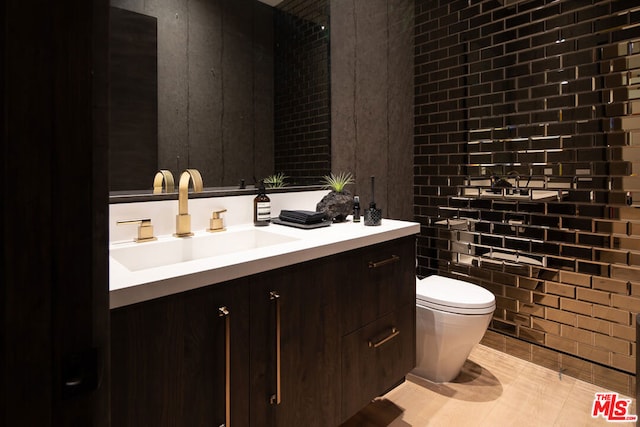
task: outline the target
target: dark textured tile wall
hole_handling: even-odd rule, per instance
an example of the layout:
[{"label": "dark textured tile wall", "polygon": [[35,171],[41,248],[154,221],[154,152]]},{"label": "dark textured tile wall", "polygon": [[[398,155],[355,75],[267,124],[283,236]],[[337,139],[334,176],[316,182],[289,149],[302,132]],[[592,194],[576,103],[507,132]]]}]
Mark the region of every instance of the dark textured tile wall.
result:
[{"label": "dark textured tile wall", "polygon": [[286,0],[278,6],[274,15],[275,41],[275,91],[276,95],[274,103],[274,133],[275,173],[284,173],[288,178],[287,183],[301,185],[316,184],[331,171],[329,48],[329,0]]},{"label": "dark textured tile wall", "polygon": [[[640,201],[634,174],[640,122],[639,92],[640,58],[640,6],[624,1],[531,0],[504,2],[492,0],[417,0],[415,14],[415,65],[414,217],[423,225],[418,244],[419,275],[439,274],[469,280],[495,293],[498,305],[490,329],[501,336],[588,363],[591,381],[596,381],[602,369],[621,374],[628,386],[635,371],[636,346],[633,319],[640,308],[640,212],[635,205]],[[501,177],[512,188],[495,188]]]}]

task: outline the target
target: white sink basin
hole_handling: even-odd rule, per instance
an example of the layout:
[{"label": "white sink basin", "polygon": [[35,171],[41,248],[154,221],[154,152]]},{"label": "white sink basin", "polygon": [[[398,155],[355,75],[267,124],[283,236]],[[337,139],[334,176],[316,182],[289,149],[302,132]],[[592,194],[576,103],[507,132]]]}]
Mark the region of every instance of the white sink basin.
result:
[{"label": "white sink basin", "polygon": [[121,247],[115,245],[111,247],[110,252],[111,257],[130,271],[136,271],[218,256],[292,242],[298,240],[297,238],[257,229],[247,229],[249,230],[227,231],[203,234],[184,238],[168,238],[152,242],[132,244],[127,244]]}]

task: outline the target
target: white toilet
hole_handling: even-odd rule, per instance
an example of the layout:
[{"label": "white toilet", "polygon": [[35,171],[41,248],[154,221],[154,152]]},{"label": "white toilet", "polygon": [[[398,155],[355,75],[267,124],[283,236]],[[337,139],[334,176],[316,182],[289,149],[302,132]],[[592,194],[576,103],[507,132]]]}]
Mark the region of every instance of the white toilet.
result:
[{"label": "white toilet", "polygon": [[474,346],[479,343],[487,329],[495,309],[495,297],[491,292],[479,286],[463,281],[436,275],[416,280],[416,332],[417,366],[412,373],[434,382],[449,382],[457,376]]}]

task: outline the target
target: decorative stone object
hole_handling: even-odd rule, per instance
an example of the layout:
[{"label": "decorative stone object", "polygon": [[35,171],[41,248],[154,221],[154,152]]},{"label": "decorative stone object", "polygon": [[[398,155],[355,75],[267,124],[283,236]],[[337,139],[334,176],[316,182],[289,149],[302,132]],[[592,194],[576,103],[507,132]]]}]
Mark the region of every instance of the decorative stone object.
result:
[{"label": "decorative stone object", "polygon": [[323,197],[316,207],[316,212],[324,212],[326,219],[335,222],[344,222],[347,216],[351,214],[353,210],[353,196],[349,191],[345,190],[341,192],[332,191]]}]

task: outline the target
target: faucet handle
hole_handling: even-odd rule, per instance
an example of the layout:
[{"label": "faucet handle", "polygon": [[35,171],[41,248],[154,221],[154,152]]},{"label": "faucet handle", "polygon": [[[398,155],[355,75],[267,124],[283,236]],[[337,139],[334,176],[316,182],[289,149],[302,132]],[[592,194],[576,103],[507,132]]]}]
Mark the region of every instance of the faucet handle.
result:
[{"label": "faucet handle", "polygon": [[217,208],[212,211],[212,216],[210,220],[210,227],[206,230],[209,232],[218,232],[226,230],[223,225],[223,220],[220,216],[220,214],[227,211],[226,209],[222,208]]},{"label": "faucet handle", "polygon": [[128,225],[135,224],[139,225],[138,230],[137,238],[133,239],[136,243],[158,240],[153,234],[153,227],[151,223],[151,219],[133,219],[131,220],[124,220],[115,222],[118,225]]}]

